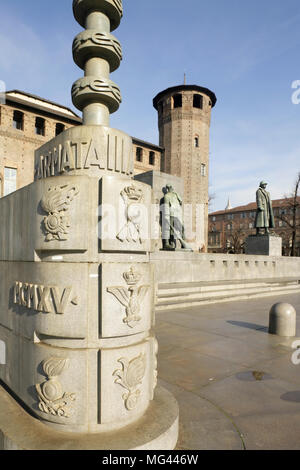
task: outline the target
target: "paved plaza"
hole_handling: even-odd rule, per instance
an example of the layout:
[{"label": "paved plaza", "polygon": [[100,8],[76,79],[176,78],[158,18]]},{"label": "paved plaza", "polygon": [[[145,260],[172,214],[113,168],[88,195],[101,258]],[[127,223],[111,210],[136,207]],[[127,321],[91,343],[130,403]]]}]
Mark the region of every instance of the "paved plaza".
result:
[{"label": "paved plaza", "polygon": [[[179,402],[180,412],[180,433],[177,449],[208,450],[234,450],[251,449],[260,450],[300,449],[300,365],[293,364],[292,355],[295,351],[291,346],[294,341],[300,337],[300,294],[289,294],[252,300],[231,302],[208,305],[180,310],[158,312],[156,319],[156,333],[159,344],[159,383],[171,391]],[[289,302],[297,309],[297,337],[289,339],[268,334],[269,309],[276,302]]]}]

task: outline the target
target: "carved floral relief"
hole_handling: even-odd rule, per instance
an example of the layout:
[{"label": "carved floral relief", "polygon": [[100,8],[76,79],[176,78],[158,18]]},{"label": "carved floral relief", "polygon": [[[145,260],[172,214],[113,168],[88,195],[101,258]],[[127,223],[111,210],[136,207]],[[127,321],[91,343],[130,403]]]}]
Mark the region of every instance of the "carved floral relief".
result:
[{"label": "carved floral relief", "polygon": [[130,361],[126,358],[122,358],[118,361],[122,366],[122,370],[116,370],[112,375],[117,377],[114,383],[118,384],[128,391],[122,396],[126,409],[129,411],[133,410],[137,405],[141,394],[141,390],[137,387],[142,384],[142,381],[145,375],[146,369],[146,358],[145,354],[140,354],[139,356]]}]

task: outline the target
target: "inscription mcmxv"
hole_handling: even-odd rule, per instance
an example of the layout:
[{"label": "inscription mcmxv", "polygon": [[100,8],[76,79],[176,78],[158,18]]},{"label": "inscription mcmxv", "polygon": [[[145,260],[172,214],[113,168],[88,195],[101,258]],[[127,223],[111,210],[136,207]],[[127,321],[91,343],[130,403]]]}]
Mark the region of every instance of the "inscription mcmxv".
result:
[{"label": "inscription mcmxv", "polygon": [[14,304],[19,305],[38,312],[49,313],[64,314],[69,304],[78,305],[78,300],[76,296],[74,296],[72,287],[67,287],[63,289],[56,286],[45,286],[19,282],[17,281],[14,286],[13,299]]}]

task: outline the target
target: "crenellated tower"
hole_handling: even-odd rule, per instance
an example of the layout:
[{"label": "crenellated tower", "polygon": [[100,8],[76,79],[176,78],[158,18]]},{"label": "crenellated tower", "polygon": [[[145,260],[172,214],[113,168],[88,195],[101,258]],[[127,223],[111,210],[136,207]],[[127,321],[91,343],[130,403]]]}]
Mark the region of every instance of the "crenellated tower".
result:
[{"label": "crenellated tower", "polygon": [[215,105],[217,100],[215,94],[208,89],[197,85],[181,85],[166,89],[158,94],[153,100],[153,104],[158,113],[159,145],[165,148],[164,157],[160,171],[183,178],[184,184],[184,203],[190,205],[191,217],[190,229],[195,233],[196,239],[192,241],[195,250],[206,250],[208,237],[208,206],[209,166],[209,135],[212,109]]}]

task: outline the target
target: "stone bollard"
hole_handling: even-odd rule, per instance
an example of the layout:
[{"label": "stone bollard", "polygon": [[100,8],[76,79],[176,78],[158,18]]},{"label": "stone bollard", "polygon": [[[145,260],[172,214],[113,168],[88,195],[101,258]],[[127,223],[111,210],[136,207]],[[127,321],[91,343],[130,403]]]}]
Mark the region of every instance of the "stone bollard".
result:
[{"label": "stone bollard", "polygon": [[296,312],[293,306],[287,303],[278,303],[273,305],[270,311],[269,318],[269,334],[275,334],[279,336],[292,337],[296,335]]}]

